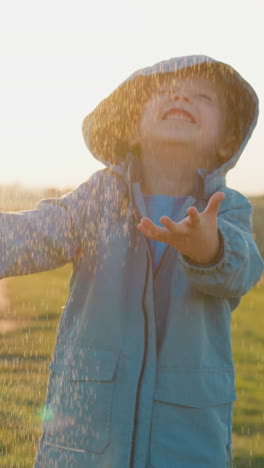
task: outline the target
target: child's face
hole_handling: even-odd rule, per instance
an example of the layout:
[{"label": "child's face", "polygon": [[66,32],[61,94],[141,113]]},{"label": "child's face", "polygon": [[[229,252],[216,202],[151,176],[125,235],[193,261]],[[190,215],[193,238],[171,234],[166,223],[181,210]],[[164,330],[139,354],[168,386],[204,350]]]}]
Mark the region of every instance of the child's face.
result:
[{"label": "child's face", "polygon": [[147,102],[142,113],[139,125],[138,134],[138,138],[143,148],[160,143],[172,144],[189,145],[200,154],[204,154],[205,158],[212,154],[216,155],[218,149],[223,143],[225,135],[225,114],[221,97],[218,91],[211,82],[203,78],[186,77],[175,79],[168,84],[159,86]]}]

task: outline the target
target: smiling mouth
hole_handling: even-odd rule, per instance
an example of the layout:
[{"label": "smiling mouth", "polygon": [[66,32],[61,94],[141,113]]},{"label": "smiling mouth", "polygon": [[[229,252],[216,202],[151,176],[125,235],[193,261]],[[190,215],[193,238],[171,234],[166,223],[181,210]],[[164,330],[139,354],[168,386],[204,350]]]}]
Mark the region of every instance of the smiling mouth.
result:
[{"label": "smiling mouth", "polygon": [[195,124],[196,122],[192,114],[187,111],[183,109],[178,108],[174,108],[165,112],[165,113],[162,118],[162,120],[181,120],[186,121],[190,123]]}]

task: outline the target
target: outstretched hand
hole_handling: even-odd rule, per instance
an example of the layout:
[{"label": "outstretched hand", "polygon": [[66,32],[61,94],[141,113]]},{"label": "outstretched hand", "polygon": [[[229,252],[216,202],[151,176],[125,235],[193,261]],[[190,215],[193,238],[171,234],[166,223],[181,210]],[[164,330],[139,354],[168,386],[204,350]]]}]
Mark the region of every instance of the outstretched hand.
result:
[{"label": "outstretched hand", "polygon": [[217,216],[221,203],[226,195],[222,192],[216,192],[211,197],[204,211],[200,213],[194,206],[189,207],[187,211],[188,216],[181,221],[177,223],[167,216],[162,216],[159,221],[166,227],[161,227],[155,224],[147,217],[142,218],[137,227],[140,231],[148,237],[157,241],[164,242],[170,245],[194,262],[204,264],[212,262],[219,255],[220,243],[218,232]]}]

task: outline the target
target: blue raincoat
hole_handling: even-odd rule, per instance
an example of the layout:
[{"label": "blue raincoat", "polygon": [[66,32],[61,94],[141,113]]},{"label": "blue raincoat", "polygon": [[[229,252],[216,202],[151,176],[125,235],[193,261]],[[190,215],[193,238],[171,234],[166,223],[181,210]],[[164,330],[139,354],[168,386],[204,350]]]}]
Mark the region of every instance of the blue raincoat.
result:
[{"label": "blue raincoat", "polygon": [[[212,193],[219,190],[226,193],[218,214],[218,226],[222,244],[222,255],[215,264],[195,265],[171,246],[167,246],[157,270],[153,270],[151,254],[146,238],[137,229],[137,223],[147,214],[141,190],[141,168],[139,160],[128,150],[118,162],[101,157],[107,167],[97,172],[77,188],[59,199],[43,199],[34,210],[0,214],[0,248],[1,254],[0,277],[22,275],[52,269],[72,261],[73,267],[68,298],[59,323],[54,354],[51,362],[46,402],[46,419],[35,462],[35,468],[65,467],[136,468],[222,468],[231,464],[232,405],[236,398],[230,332],[231,311],[239,304],[241,296],[256,284],[263,271],[263,262],[252,236],[251,207],[247,198],[225,186],[225,174],[236,162],[256,123],[258,105],[247,127],[247,132],[238,152],[226,164],[209,174],[197,170],[195,191],[182,204],[179,219],[185,218],[188,207],[194,205],[201,211],[205,208]],[[159,350],[157,350],[156,321],[165,311],[167,319],[166,329]],[[166,70],[175,71],[176,58],[164,63]],[[199,57],[200,63],[211,59]]]}]

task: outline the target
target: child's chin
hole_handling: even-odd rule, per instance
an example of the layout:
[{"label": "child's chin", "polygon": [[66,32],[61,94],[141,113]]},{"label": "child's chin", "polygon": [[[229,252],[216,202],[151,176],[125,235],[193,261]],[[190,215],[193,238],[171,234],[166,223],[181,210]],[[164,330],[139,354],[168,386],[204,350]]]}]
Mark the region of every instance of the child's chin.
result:
[{"label": "child's chin", "polygon": [[186,144],[190,143],[195,140],[194,139],[192,134],[191,136],[189,132],[179,131],[176,130],[172,132],[164,132],[164,134],[160,135],[160,141],[165,143],[178,144]]}]

